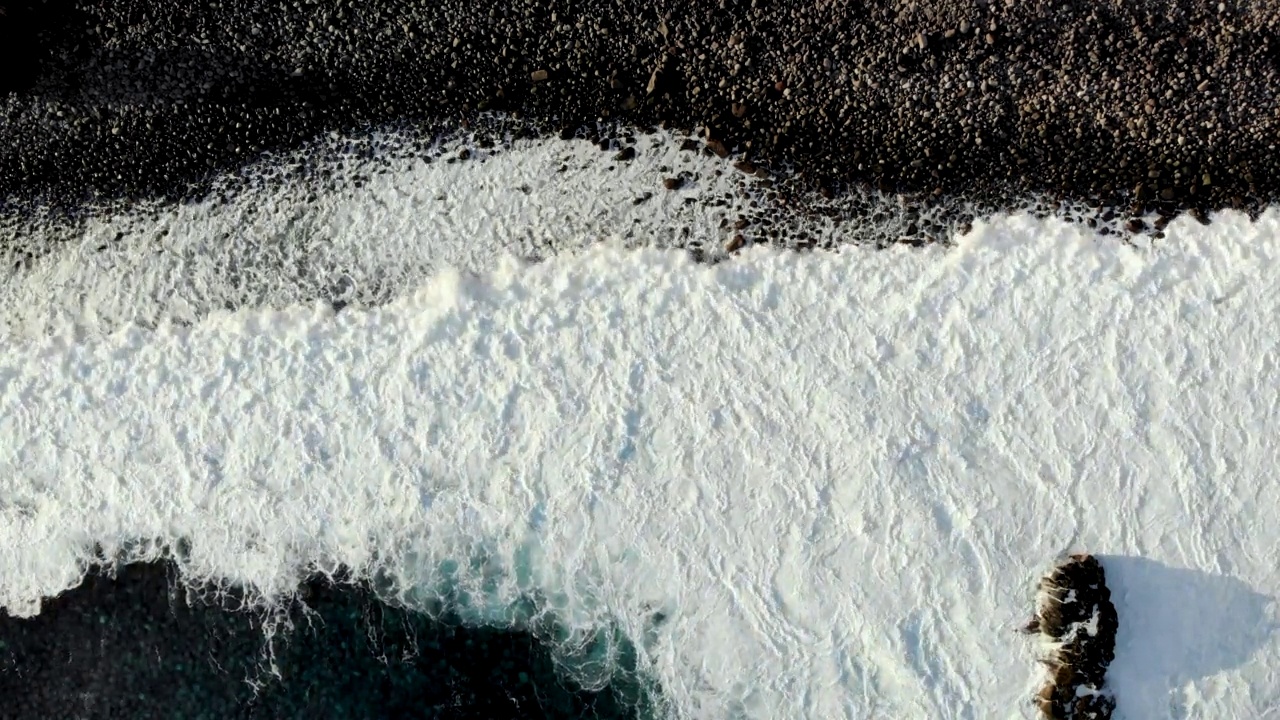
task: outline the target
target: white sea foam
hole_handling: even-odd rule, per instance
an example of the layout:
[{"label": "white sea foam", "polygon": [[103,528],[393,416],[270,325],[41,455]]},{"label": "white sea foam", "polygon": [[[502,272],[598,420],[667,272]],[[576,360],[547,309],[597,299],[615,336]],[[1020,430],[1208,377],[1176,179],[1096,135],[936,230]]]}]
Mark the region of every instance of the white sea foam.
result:
[{"label": "white sea foam", "polygon": [[[635,160],[620,161],[586,141],[512,140],[509,150],[485,150],[472,136],[437,140],[431,164],[416,156],[373,163],[348,154],[343,169],[331,169],[334,188],[318,192],[314,180],[273,180],[267,190],[235,194],[229,202],[211,201],[94,216],[72,232],[20,231],[0,225],[0,338],[77,331],[90,333],[131,322],[153,327],[168,320],[189,324],[222,309],[252,307],[282,308],[320,298],[373,306],[419,286],[445,267],[473,273],[491,270],[502,254],[537,259],[607,241],[630,247],[695,248],[712,256],[722,255],[740,220],[754,221],[745,231],[748,242],[762,238],[764,221],[785,241],[802,231],[821,241],[865,241],[896,237],[910,225],[932,219],[937,209],[909,218],[898,197],[857,196],[856,202],[877,207],[876,217],[839,225],[830,218],[805,216],[766,200],[758,179],[707,153],[681,151],[678,137],[664,130],[634,137]],[[271,174],[314,156],[335,157],[349,141],[335,136],[311,150],[267,161],[247,174]],[[7,248],[29,249],[38,257],[29,269],[4,253]],[[410,141],[403,135],[388,132],[381,140],[390,147],[403,147]],[[358,186],[353,178],[370,174],[375,166],[385,170]],[[664,180],[683,178],[680,189],[667,191]],[[451,162],[465,146],[472,160]]]},{"label": "white sea foam", "polygon": [[[448,588],[473,589],[472,621],[500,622],[522,593],[541,595],[567,625],[587,631],[614,622],[644,649],[642,663],[683,718],[1032,718],[1029,698],[1039,679],[1032,643],[1015,631],[1032,612],[1034,581],[1063,550],[1102,553],[1122,624],[1110,679],[1124,719],[1270,717],[1280,705],[1280,643],[1275,636],[1280,489],[1278,328],[1280,213],[1255,221],[1227,212],[1207,228],[1179,219],[1155,248],[1132,249],[1067,223],[1008,216],[981,223],[955,247],[799,255],[757,249],[719,266],[694,265],[683,253],[607,245],[529,265],[507,258],[479,274],[422,263],[423,283],[379,307],[333,313],[322,305],[208,314],[189,328],[98,325],[87,335],[12,330],[0,355],[0,601],[13,612],[37,612],[39,598],[73,586],[91,542],[112,546],[140,537],[190,539],[186,573],[286,592],[306,564],[384,567],[427,599]],[[361,222],[316,221],[314,234],[371,263],[422,250],[427,238],[388,249],[364,240],[414,231],[397,204],[394,231],[370,208]],[[26,289],[24,314],[49,318],[60,300]],[[121,276],[104,273],[96,286],[129,302]],[[669,617],[645,640],[654,609]],[[79,267],[60,256],[49,267]]]},{"label": "white sea foam", "polygon": [[[473,273],[490,269],[503,253],[533,259],[606,241],[635,245],[721,248],[731,235],[720,226],[739,217],[753,197],[747,177],[719,159],[682,151],[666,132],[637,137],[638,159],[622,163],[587,141],[530,140],[514,142],[514,151],[486,151],[465,137],[444,141],[431,164],[417,158],[382,161],[388,169],[357,188],[350,179],[372,166],[349,159],[345,171],[334,171],[338,190],[318,193],[311,181],[273,182],[270,190],[236,195],[228,204],[212,201],[92,218],[57,252],[43,255],[29,270],[0,265],[0,337],[64,331],[72,323],[91,331],[134,321],[151,327],[167,319],[189,323],[226,307],[284,307],[322,297],[340,297],[350,302],[373,304],[415,288],[446,267]],[[42,247],[45,239],[24,233],[0,244]],[[665,191],[662,180],[685,172],[690,181],[678,191]],[[473,159],[449,163],[465,145]],[[299,160],[288,157],[267,164],[260,172]],[[344,145],[341,137],[320,147]]]}]

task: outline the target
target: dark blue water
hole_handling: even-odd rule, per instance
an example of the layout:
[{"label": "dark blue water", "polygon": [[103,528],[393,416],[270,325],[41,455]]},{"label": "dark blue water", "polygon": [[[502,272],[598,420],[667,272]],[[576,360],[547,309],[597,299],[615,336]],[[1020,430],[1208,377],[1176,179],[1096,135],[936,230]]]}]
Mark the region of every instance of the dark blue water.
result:
[{"label": "dark blue water", "polygon": [[204,590],[189,594],[171,561],[120,566],[115,576],[96,566],[80,586],[46,603],[36,618],[16,619],[0,613],[0,719],[45,720],[56,718],[130,719],[325,718],[653,718],[659,703],[651,685],[638,682],[634,648],[622,642],[620,666],[603,689],[584,690],[558,670],[550,647],[531,632],[465,627],[449,616],[434,618],[383,602],[368,584],[314,579],[305,583],[268,643],[263,614],[238,609],[243,596],[233,590],[215,603]]}]

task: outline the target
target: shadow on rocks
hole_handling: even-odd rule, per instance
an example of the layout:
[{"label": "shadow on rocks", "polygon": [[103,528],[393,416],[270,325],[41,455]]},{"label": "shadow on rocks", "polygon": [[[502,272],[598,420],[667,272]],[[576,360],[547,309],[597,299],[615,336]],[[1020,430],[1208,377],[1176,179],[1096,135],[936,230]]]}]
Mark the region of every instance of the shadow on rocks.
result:
[{"label": "shadow on rocks", "polygon": [[10,92],[29,90],[39,75],[42,63],[47,59],[50,35],[69,25],[76,25],[85,20],[83,14],[75,9],[75,3],[70,0],[0,0],[0,92],[0,96]]},{"label": "shadow on rocks", "polygon": [[1277,629],[1277,617],[1272,598],[1254,591],[1248,584],[1230,576],[1174,567],[1141,557],[1104,555],[1097,558],[1106,569],[1109,588],[1120,619],[1114,659],[1108,673],[1108,683],[1115,691],[1119,714],[1125,717],[1168,716],[1170,695],[1185,684],[1245,665]]}]

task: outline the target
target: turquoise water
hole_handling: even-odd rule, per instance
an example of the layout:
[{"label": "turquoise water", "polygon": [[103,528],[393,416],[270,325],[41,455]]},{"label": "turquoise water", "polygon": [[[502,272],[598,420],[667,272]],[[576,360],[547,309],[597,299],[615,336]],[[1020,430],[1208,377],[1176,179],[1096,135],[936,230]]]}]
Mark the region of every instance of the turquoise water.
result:
[{"label": "turquoise water", "polygon": [[234,591],[183,587],[171,562],[124,565],[113,578],[96,568],[81,586],[48,603],[40,615],[29,619],[0,618],[0,697],[21,699],[6,706],[6,717],[220,718],[654,718],[663,715],[660,689],[637,673],[637,650],[613,629],[574,639],[531,599],[510,611],[517,629],[474,625],[459,613],[417,610],[381,600],[370,584],[313,580],[303,585],[297,599],[271,616],[237,607],[243,599]]}]

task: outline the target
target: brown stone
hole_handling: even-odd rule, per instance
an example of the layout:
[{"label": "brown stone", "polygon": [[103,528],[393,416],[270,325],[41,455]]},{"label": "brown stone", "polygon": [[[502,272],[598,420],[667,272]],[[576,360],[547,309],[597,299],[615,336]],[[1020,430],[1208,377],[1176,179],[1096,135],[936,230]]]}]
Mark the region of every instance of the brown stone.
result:
[{"label": "brown stone", "polygon": [[1106,669],[1114,657],[1114,643],[1119,621],[1105,581],[1105,572],[1097,559],[1086,554],[1075,554],[1041,579],[1036,620],[1028,625],[1027,630],[1037,630],[1047,639],[1056,641],[1058,645],[1047,658],[1040,660],[1048,668],[1048,677],[1035,698],[1035,703],[1046,720],[1072,719],[1077,720],[1109,720],[1115,707],[1114,699],[1104,689]]}]

